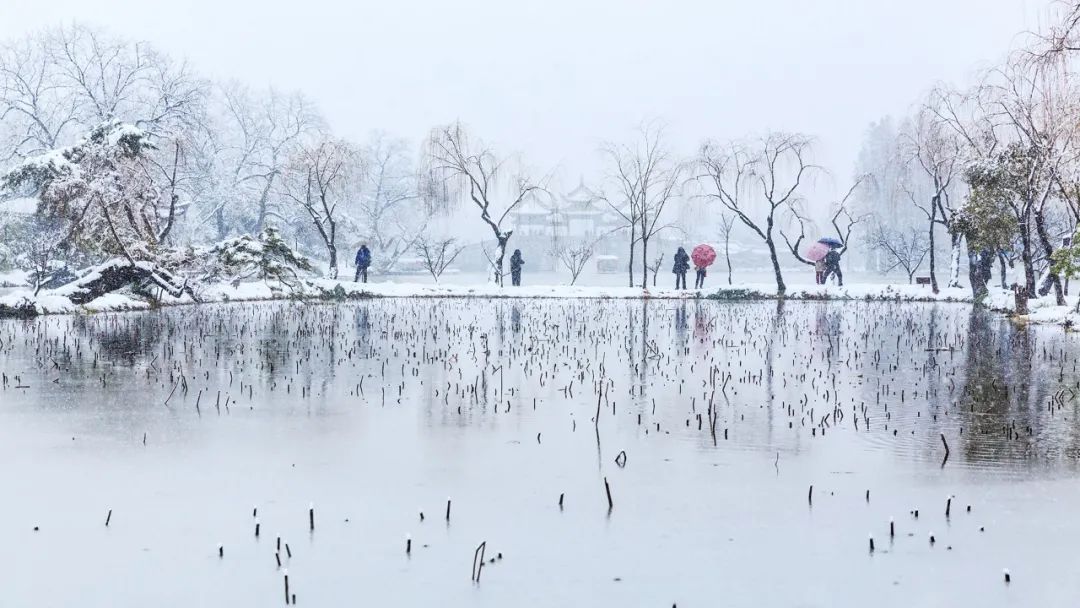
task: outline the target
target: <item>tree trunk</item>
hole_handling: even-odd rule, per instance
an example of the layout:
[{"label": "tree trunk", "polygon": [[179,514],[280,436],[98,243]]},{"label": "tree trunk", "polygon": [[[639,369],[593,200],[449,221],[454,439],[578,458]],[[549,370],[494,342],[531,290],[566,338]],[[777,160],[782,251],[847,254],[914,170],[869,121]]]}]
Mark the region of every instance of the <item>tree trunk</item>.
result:
[{"label": "tree trunk", "polygon": [[992,269],[993,259],[989,252],[975,252],[969,251],[969,281],[971,286],[973,297],[976,302],[981,302],[988,294],[987,282],[990,274],[988,270]]},{"label": "tree trunk", "polygon": [[[1056,306],[1064,306],[1066,303],[1059,275],[1051,270],[1048,270],[1047,278],[1039,292],[1039,296],[1045,296],[1053,288],[1055,295]],[[1047,260],[1051,260],[1054,249],[1046,229],[1044,213],[1040,210],[1035,212],[1036,231],[1041,244],[1044,250]]]},{"label": "tree trunk", "polygon": [[1007,279],[1007,264],[1005,255],[999,252],[998,257],[1000,265],[1000,285],[1003,290],[1008,290]]},{"label": "tree trunk", "polygon": [[634,264],[635,242],[635,236],[636,234],[635,225],[631,225],[630,243],[628,269],[629,287],[634,287]]},{"label": "tree trunk", "polygon": [[255,227],[253,231],[256,234],[260,234],[265,227],[269,212],[269,203],[270,193],[275,173],[271,173],[268,177],[265,185],[262,191],[257,205],[259,211]]},{"label": "tree trunk", "polygon": [[328,252],[330,260],[329,265],[329,272],[330,278],[335,280],[339,277],[338,262],[338,255],[336,245],[332,244],[328,244]]},{"label": "tree trunk", "polygon": [[935,235],[937,204],[938,206],[938,198],[936,195],[932,201],[931,210],[932,208],[929,224],[929,271],[931,282],[932,291],[935,295],[939,293],[939,289],[936,276]]},{"label": "tree trunk", "polygon": [[223,240],[226,238],[228,230],[225,221],[224,206],[220,206],[215,212],[215,222],[219,241]]},{"label": "tree trunk", "polygon": [[727,279],[729,285],[732,285],[732,274],[730,257],[729,252],[729,243],[728,239],[725,239],[725,258],[727,267],[728,275]]},{"label": "tree trunk", "polygon": [[194,296],[189,287],[182,281],[163,268],[143,263],[137,266],[115,260],[94,268],[86,277],[59,288],[55,293],[68,297],[75,304],[85,304],[106,294],[135,283],[148,282],[160,287],[175,297],[179,297],[185,293]]},{"label": "tree trunk", "polygon": [[951,257],[950,258],[950,276],[948,286],[957,288],[961,287],[959,280],[961,252],[962,235],[956,232],[950,232]]},{"label": "tree trunk", "polygon": [[509,235],[497,235],[498,246],[494,272],[495,272],[496,284],[501,287],[504,285],[503,276],[504,258],[509,239]]},{"label": "tree trunk", "polygon": [[766,232],[766,243],[768,247],[776,281],[777,287],[777,295],[782,298],[786,293],[786,286],[783,279],[777,255],[774,241],[771,234],[771,217],[769,223],[769,231]]},{"label": "tree trunk", "polygon": [[648,282],[647,243],[648,239],[643,236],[642,241],[642,288],[647,290]]},{"label": "tree trunk", "polygon": [[1036,276],[1035,274],[1030,231],[1030,212],[1026,212],[1021,216],[1020,229],[1020,233],[1022,245],[1021,257],[1024,268],[1025,276],[1025,288],[1029,297],[1033,298],[1037,297],[1036,286]]}]

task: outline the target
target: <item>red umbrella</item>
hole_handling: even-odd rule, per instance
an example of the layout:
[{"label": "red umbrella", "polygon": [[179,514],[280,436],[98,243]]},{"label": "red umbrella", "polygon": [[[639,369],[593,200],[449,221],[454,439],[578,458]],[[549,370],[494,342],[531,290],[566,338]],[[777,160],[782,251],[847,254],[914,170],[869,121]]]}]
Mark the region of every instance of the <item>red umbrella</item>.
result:
[{"label": "red umbrella", "polygon": [[830,245],[820,242],[818,242],[813,244],[808,248],[806,256],[810,261],[817,262],[824,259],[831,249]]},{"label": "red umbrella", "polygon": [[716,252],[710,245],[702,244],[694,248],[691,255],[692,260],[695,266],[702,268],[707,267],[715,261],[716,257]]}]

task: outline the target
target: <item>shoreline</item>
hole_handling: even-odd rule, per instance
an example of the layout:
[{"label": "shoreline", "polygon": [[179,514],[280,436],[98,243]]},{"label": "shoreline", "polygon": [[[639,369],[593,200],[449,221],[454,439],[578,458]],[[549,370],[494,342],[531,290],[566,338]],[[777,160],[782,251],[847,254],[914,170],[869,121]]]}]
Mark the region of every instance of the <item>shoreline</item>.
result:
[{"label": "shoreline", "polygon": [[[256,281],[237,285],[217,284],[204,286],[199,292],[199,300],[188,297],[175,298],[167,295],[154,299],[125,290],[106,294],[85,304],[75,304],[55,290],[41,293],[35,297],[29,288],[0,296],[0,318],[29,318],[46,315],[141,311],[175,306],[237,302],[304,301],[319,302],[341,302],[399,298],[496,299],[600,299],[645,300],[773,301],[779,299],[774,287],[758,284],[724,286],[709,290],[642,289],[638,288],[553,285],[514,287],[500,287],[493,285],[453,285],[394,283],[357,283],[314,278],[290,286],[272,281]],[[789,288],[783,299],[794,301],[867,301],[973,303],[966,290],[956,288],[944,289],[934,295],[925,287],[909,285],[849,285],[844,287],[830,286],[800,286]],[[999,312],[1009,312],[988,305]]]},{"label": "shoreline", "polygon": [[[476,285],[449,285],[410,283],[362,283],[325,279],[306,279],[290,285],[276,281],[256,281],[237,284],[220,283],[200,286],[197,300],[185,295],[179,298],[164,294],[155,298],[134,293],[130,288],[106,294],[84,304],[75,304],[66,296],[64,287],[34,295],[31,288],[18,288],[0,296],[0,319],[27,319],[41,316],[143,311],[170,307],[220,303],[289,301],[325,303],[406,298],[439,299],[543,299],[696,301],[733,302],[774,301],[779,299],[774,286],[763,284],[726,285],[704,290],[647,289],[624,287],[549,285],[501,287],[492,284]],[[967,288],[943,288],[935,295],[927,287],[904,284],[856,284],[843,286],[800,285],[789,288],[783,299],[789,301],[852,302],[950,303],[976,305]],[[1067,329],[1080,325],[1080,314],[1075,312],[1077,297],[1072,296],[1067,306],[1055,306],[1047,297],[1031,300],[1029,315],[1019,317],[1013,313],[1013,297],[1010,291],[993,289],[981,306],[1019,321],[1060,326]]]}]

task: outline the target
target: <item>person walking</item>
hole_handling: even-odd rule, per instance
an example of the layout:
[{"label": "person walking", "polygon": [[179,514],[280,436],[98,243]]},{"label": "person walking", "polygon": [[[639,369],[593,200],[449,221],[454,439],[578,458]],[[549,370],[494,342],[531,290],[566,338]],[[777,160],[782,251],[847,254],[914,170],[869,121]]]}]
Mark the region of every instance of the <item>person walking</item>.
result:
[{"label": "person walking", "polygon": [[695,289],[699,289],[703,288],[705,278],[707,273],[706,271],[706,267],[702,266],[695,266],[696,272]]},{"label": "person walking", "polygon": [[824,283],[825,263],[824,258],[823,258],[816,261],[814,265],[815,269],[815,284],[820,285]]},{"label": "person walking", "polygon": [[825,268],[821,283],[826,284],[830,275],[835,274],[837,278],[839,287],[843,285],[843,278],[839,263],[840,263],[841,254],[834,248],[824,258],[825,264]]},{"label": "person walking", "polygon": [[521,273],[524,262],[520,249],[515,249],[510,260],[510,267],[512,279],[512,286],[521,286]]},{"label": "person walking", "polygon": [[689,269],[689,257],[684,248],[679,247],[674,257],[673,273],[676,275],[676,289],[686,289],[686,275]]},{"label": "person walking", "polygon": [[371,261],[371,252],[366,244],[362,244],[356,254],[355,260],[356,272],[354,282],[360,282],[362,277],[362,283],[368,283],[368,271]]}]

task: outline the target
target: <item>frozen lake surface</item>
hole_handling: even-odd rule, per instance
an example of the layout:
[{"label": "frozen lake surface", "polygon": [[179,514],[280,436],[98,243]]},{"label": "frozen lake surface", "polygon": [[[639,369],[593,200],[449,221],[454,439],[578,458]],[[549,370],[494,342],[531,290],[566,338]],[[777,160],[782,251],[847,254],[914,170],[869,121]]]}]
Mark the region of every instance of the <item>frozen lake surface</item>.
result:
[{"label": "frozen lake surface", "polygon": [[[495,301],[475,300],[383,300],[347,305],[280,303],[173,308],[164,311],[0,322],[0,483],[6,497],[0,510],[2,606],[268,606],[284,604],[284,568],[299,606],[1046,606],[1076,604],[1080,436],[1076,339],[1053,327],[1024,327],[963,305],[777,302]],[[484,540],[488,559],[478,584],[470,581],[474,550]]]}]

